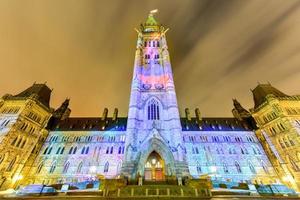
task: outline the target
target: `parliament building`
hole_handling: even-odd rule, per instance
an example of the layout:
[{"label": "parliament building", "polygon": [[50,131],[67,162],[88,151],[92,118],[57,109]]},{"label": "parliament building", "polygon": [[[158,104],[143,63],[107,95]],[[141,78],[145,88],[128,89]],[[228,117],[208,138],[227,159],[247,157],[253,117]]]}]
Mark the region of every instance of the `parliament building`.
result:
[{"label": "parliament building", "polygon": [[248,110],[242,107],[236,99],[233,100],[233,117],[203,117],[198,108],[194,110],[185,109],[184,116],[180,116],[178,106],[166,36],[168,30],[158,23],[151,13],[137,32],[137,38],[129,105],[127,117],[118,116],[118,109],[114,109],[109,115],[108,109],[104,109],[102,116],[96,117],[70,117],[69,99],[65,100],[59,108],[55,109],[50,106],[51,90],[46,84],[35,84],[16,95],[7,94],[0,98],[0,189],[14,188],[20,185],[37,184],[78,183],[88,181],[96,181],[100,175],[108,179],[114,179],[125,177],[130,180],[141,176],[144,181],[163,181],[170,177],[195,179],[206,176],[215,181],[267,184],[282,183],[299,192],[300,186],[300,95],[287,95],[275,88],[270,84],[258,84],[253,91],[254,107]]}]

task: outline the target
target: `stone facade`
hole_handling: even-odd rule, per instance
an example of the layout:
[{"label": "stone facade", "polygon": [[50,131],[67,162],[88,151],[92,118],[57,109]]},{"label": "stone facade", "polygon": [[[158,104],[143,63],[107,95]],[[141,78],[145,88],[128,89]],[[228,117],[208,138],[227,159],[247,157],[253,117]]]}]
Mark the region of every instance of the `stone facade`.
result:
[{"label": "stone facade", "polygon": [[35,84],[18,95],[4,95],[0,100],[0,176],[0,188],[4,188],[13,187],[23,177],[27,170],[25,166],[30,159],[34,160],[36,156],[35,152],[40,148],[49,133],[45,128],[48,122],[52,112],[49,106],[49,102],[51,90],[44,84]]},{"label": "stone facade", "polygon": [[269,84],[259,84],[253,91],[255,106],[251,111],[253,116],[256,121],[259,128],[256,132],[257,135],[265,149],[272,163],[282,182],[297,190],[300,188],[300,137],[299,139],[300,131],[300,95],[290,96],[286,95]]}]

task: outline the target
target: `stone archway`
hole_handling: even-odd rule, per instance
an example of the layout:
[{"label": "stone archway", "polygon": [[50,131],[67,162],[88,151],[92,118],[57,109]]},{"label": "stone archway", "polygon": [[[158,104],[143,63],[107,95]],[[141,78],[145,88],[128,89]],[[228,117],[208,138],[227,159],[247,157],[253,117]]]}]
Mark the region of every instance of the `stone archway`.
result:
[{"label": "stone archway", "polygon": [[[156,157],[161,163],[159,164],[161,164],[163,168],[162,170],[163,178],[164,180],[165,176],[169,176],[176,175],[175,167],[175,163],[173,155],[168,146],[161,141],[160,139],[156,138],[151,138],[142,146],[139,158],[137,169],[137,174],[140,174],[141,176],[145,176],[145,166],[151,157]],[[160,176],[159,174],[156,175]]]},{"label": "stone archway", "polygon": [[144,176],[145,180],[154,181],[160,181],[165,180],[165,163],[164,161],[159,154],[155,151],[153,151],[149,156],[147,160],[146,161],[144,168]]}]

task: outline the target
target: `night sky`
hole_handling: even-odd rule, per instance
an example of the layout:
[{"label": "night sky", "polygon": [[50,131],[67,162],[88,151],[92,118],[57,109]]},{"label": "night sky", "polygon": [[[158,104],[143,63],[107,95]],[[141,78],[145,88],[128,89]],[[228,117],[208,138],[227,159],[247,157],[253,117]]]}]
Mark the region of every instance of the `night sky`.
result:
[{"label": "night sky", "polygon": [[21,0],[0,0],[0,96],[7,93],[16,94],[35,82],[47,82],[48,87],[54,88],[51,103],[52,107],[58,107],[67,96],[71,99],[72,116],[101,116],[104,107],[109,107],[111,116],[113,108],[118,107],[122,116],[127,115],[136,41],[135,27],[145,20],[150,10],[158,8],[159,12],[155,15],[158,21],[170,29],[167,36],[179,106],[182,113],[185,107],[192,109],[199,107],[204,116],[231,116],[232,98],[236,98],[247,108],[253,107],[253,103],[251,91],[257,84],[269,82],[287,94],[300,94],[300,0],[183,0],[100,0],[39,0],[33,1]]}]

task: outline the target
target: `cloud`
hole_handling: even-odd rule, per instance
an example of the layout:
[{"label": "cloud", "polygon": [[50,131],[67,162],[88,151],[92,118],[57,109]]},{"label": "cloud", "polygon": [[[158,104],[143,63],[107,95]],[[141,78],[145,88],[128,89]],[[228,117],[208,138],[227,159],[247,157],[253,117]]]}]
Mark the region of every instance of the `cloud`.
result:
[{"label": "cloud", "polygon": [[205,116],[231,116],[232,97],[238,97],[247,108],[254,106],[249,88],[255,88],[257,81],[264,82],[269,81],[288,94],[295,94],[300,92],[297,84],[300,77],[299,65],[300,29],[297,24],[300,17],[299,0],[282,1],[278,0],[268,1],[255,0],[243,1],[188,0],[148,1],[129,0],[104,1],[80,0],[75,2],[71,0],[20,1],[14,0],[2,0],[0,4],[0,69],[2,73],[0,80],[0,92],[13,94],[23,90],[34,82],[47,82],[53,90],[52,107],[58,106],[67,97],[71,97],[72,116],[100,116],[103,108],[107,107],[111,110],[115,107],[119,108],[121,115],[127,115],[136,40],[136,34],[133,29],[141,23],[152,9],[159,9],[157,16],[158,20],[170,29],[167,36],[180,109],[199,107]]}]

